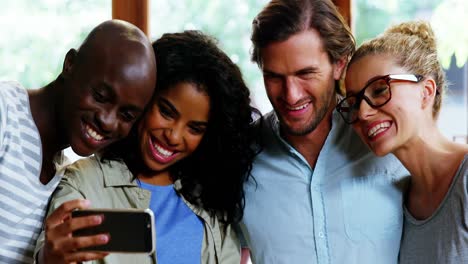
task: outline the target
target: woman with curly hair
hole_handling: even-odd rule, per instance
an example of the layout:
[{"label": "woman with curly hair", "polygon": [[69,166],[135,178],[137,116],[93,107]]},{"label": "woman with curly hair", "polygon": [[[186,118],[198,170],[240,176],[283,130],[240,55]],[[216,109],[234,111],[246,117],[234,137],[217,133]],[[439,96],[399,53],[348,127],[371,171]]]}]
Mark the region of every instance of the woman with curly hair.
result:
[{"label": "woman with curly hair", "polygon": [[410,184],[405,198],[404,217],[404,229],[400,253],[400,263],[468,263],[468,145],[455,143],[444,137],[437,127],[437,119],[446,86],[445,75],[438,60],[435,36],[429,24],[424,22],[406,22],[389,28],[383,35],[364,43],[355,53],[349,64],[346,76],[347,97],[337,106],[345,121],[350,123],[366,144],[379,156],[394,154],[411,173]]},{"label": "woman with curly hair", "polygon": [[[182,33],[165,34],[153,44],[157,60],[157,89],[147,110],[127,139],[107,149],[99,155],[78,161],[69,168],[51,202],[49,213],[59,207],[64,201],[79,198],[88,199],[94,208],[149,208],[154,211],[156,223],[156,253],[151,256],[110,254],[94,263],[185,263],[240,263],[240,246],[232,224],[242,219],[244,203],[243,184],[250,172],[256,149],[252,115],[259,112],[250,106],[249,91],[242,78],[239,68],[219,49],[211,38],[196,31],[186,31]],[[76,249],[107,243],[108,237],[104,235],[76,238],[61,235],[60,239],[46,232],[46,243],[55,243],[61,239],[77,240],[73,248],[65,248],[56,257],[62,262],[72,259],[80,261],[89,260],[86,251],[77,251]]]}]

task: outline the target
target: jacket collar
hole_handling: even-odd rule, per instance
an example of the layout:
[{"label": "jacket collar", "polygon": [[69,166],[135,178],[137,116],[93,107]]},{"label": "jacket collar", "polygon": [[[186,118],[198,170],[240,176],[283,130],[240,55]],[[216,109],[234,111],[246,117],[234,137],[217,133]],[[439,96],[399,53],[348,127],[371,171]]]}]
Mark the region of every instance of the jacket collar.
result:
[{"label": "jacket collar", "polygon": [[[101,164],[101,168],[103,172],[104,184],[105,187],[134,186],[138,188],[138,184],[132,173],[129,170],[127,166],[124,162],[111,160],[106,160]],[[102,157],[97,156],[98,160]]]}]

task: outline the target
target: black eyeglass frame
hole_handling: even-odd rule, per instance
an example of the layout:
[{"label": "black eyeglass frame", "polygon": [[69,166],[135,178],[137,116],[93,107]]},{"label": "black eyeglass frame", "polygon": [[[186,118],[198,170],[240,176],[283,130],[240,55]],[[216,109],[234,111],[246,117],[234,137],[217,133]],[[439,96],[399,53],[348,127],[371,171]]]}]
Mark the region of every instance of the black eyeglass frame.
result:
[{"label": "black eyeglass frame", "polygon": [[[337,104],[336,108],[342,117],[344,121],[348,124],[354,124],[358,119],[357,115],[353,120],[349,121],[346,116],[345,112],[359,111],[360,105],[363,99],[373,108],[378,108],[383,106],[389,102],[392,98],[391,87],[390,83],[394,80],[397,81],[406,81],[415,83],[419,83],[425,76],[413,74],[387,74],[389,75],[376,76],[369,80],[363,88],[356,94],[351,95],[344,98]],[[373,83],[379,80],[384,80],[389,88],[389,95],[388,99],[384,102],[377,105],[373,104],[369,98],[365,94],[366,89]],[[356,103],[348,107],[342,105],[352,97],[356,97]],[[349,114],[351,117],[353,115]]]}]

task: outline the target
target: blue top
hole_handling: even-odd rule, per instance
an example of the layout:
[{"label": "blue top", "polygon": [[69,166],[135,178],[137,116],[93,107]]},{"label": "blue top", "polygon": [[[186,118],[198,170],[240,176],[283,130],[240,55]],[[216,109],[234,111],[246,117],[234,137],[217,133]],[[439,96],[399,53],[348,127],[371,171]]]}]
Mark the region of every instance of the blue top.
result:
[{"label": "blue top", "polygon": [[140,181],[140,187],[151,192],[150,208],[153,212],[155,217],[156,233],[156,255],[158,264],[193,264],[201,262],[201,253],[204,228],[203,223],[193,211],[187,206],[179,195],[175,191],[173,185],[163,186],[152,185]]},{"label": "blue top", "polygon": [[404,177],[410,175],[393,155],[380,158],[375,157],[350,127],[346,124],[335,110],[332,119],[332,128],[320,153],[314,170],[309,166],[305,158],[280,136],[278,119],[273,112],[266,115],[262,135],[265,145],[263,150],[255,159],[252,174],[254,179],[245,184],[246,204],[243,222],[241,226],[245,242],[251,251],[251,256],[254,263],[337,263],[376,264],[397,263],[403,222],[402,197]]}]

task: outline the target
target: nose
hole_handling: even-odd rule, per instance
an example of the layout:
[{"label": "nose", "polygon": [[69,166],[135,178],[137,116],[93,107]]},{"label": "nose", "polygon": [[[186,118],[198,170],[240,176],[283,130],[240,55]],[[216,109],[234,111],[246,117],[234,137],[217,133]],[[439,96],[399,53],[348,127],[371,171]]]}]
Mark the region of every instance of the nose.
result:
[{"label": "nose", "polygon": [[284,99],[288,104],[293,105],[298,102],[301,98],[301,92],[299,84],[298,84],[296,79],[292,76],[287,76],[284,81]]},{"label": "nose", "polygon": [[377,110],[370,105],[369,104],[365,99],[362,99],[359,106],[358,113],[358,118],[362,120],[366,120],[368,119],[375,114]]},{"label": "nose", "polygon": [[119,124],[117,117],[117,110],[112,109],[108,111],[102,110],[96,114],[97,124],[100,129],[107,135],[114,133],[118,128]]},{"label": "nose", "polygon": [[172,147],[176,146],[180,144],[183,138],[183,130],[181,127],[177,126],[171,126],[173,127],[166,128],[164,132],[164,135],[166,139],[168,145],[172,146]]}]

